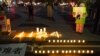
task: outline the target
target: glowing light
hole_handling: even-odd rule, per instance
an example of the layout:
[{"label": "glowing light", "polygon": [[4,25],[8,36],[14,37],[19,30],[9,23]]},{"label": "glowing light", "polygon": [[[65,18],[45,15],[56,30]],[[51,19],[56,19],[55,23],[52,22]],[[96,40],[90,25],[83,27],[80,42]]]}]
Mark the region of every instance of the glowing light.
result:
[{"label": "glowing light", "polygon": [[[41,29],[37,28],[36,27],[36,32],[33,33],[33,30],[31,33],[27,33],[27,34],[24,32],[22,32],[17,35],[14,35],[16,36],[12,39],[18,38],[21,39],[25,37],[29,38],[33,38],[33,37],[37,40],[44,40],[49,37],[54,37],[58,38],[61,37],[61,34],[60,34],[56,31],[49,34],[46,32],[46,28]],[[54,39],[53,42],[56,42]],[[52,41],[47,41],[50,42]],[[58,40],[58,42],[59,42],[59,41]],[[62,42],[62,41],[61,40],[61,42]]]},{"label": "glowing light", "polygon": [[38,53],[36,49],[35,52],[36,53]]},{"label": "glowing light", "polygon": [[47,38],[48,36],[47,35],[46,28],[41,29],[37,28],[36,29],[36,35],[37,33],[36,38],[42,39],[40,38],[44,37],[42,38]]},{"label": "glowing light", "polygon": [[52,41],[55,43],[55,40]]},{"label": "glowing light", "polygon": [[33,32],[32,32],[27,36],[31,38],[32,36],[33,38]]},{"label": "glowing light", "polygon": [[[71,53],[75,54],[76,53],[80,54],[83,53],[84,55],[84,53],[90,54],[88,53],[93,54],[95,52],[92,50],[76,50],[78,51],[74,50],[61,50],[62,55],[63,54],[66,53],[67,55],[67,53],[71,54]],[[41,53],[45,54],[46,52],[44,49],[43,51],[39,50],[40,51],[34,50],[36,51],[34,51],[36,55],[39,51],[40,55]],[[54,53],[58,54],[59,52],[59,50],[52,50],[51,53],[54,54]],[[48,55],[50,52],[50,50],[47,50]],[[85,51],[86,51],[87,52],[85,52]]]},{"label": "glowing light", "polygon": [[80,41],[82,40],[78,40],[78,43],[82,42]]},{"label": "glowing light", "polygon": [[91,50],[91,54],[95,53],[93,52],[95,51]]},{"label": "glowing light", "polygon": [[47,38],[48,36],[47,32],[43,32],[42,35],[42,37]]},{"label": "glowing light", "polygon": [[36,28],[36,32],[37,30],[36,35],[37,33],[36,38],[42,39],[40,38],[44,37],[42,38],[47,38],[48,36],[47,35],[46,28],[40,29],[39,31],[39,28]]},{"label": "glowing light", "polygon": [[80,49],[79,51],[78,49],[78,53],[81,53]]},{"label": "glowing light", "polygon": [[41,32],[39,32],[36,34],[36,38],[41,39],[42,35]]},{"label": "glowing light", "polygon": [[66,52],[67,53],[68,53],[67,49]]},{"label": "glowing light", "polygon": [[47,52],[48,53],[50,53],[49,49]]},{"label": "glowing light", "polygon": [[82,53],[85,53],[85,50],[83,50]]},{"label": "glowing light", "polygon": [[62,53],[64,53],[64,50],[62,50]]},{"label": "glowing light", "polygon": [[56,31],[57,32],[52,32],[50,35],[50,36],[59,38],[59,37],[63,36],[60,34]]},{"label": "glowing light", "polygon": [[76,53],[76,50],[73,50],[73,53]]},{"label": "glowing light", "polygon": [[43,55],[45,53],[44,49],[43,51]]},{"label": "glowing light", "polygon": [[62,42],[62,40],[59,41]]},{"label": "glowing light", "polygon": [[25,32],[21,32],[20,34],[15,37],[23,37]]},{"label": "glowing light", "polygon": [[81,41],[84,43],[85,43],[85,40]]},{"label": "glowing light", "polygon": [[25,33],[26,32],[22,32],[20,33],[13,38],[19,38],[20,40],[24,37]]},{"label": "glowing light", "polygon": [[61,33],[60,35],[56,30],[56,37],[59,37],[57,38],[61,37]]},{"label": "glowing light", "polygon": [[66,41],[69,43],[69,40]]},{"label": "glowing light", "polygon": [[89,50],[85,51],[88,53],[89,53]]},{"label": "glowing light", "polygon": [[66,41],[67,40],[63,40],[64,44]]},{"label": "glowing light", "polygon": [[46,32],[46,28],[43,28],[43,31]]},{"label": "glowing light", "polygon": [[39,32],[39,28],[36,28],[36,32]]},{"label": "glowing light", "polygon": [[53,55],[54,54],[54,50],[52,50]]},{"label": "glowing light", "polygon": [[74,44],[76,41],[77,40],[73,40]]},{"label": "glowing light", "polygon": [[69,53],[72,53],[71,49],[70,51],[69,49]]},{"label": "glowing light", "polygon": [[41,3],[39,2],[36,4],[39,5]]},{"label": "glowing light", "polygon": [[67,5],[67,3],[63,3],[65,2],[59,4],[62,6]]},{"label": "glowing light", "polygon": [[60,35],[57,31],[52,33],[48,36],[47,31],[46,33],[46,28],[40,29],[40,31],[38,27],[36,30],[37,30],[37,36],[35,37],[39,38],[43,37],[46,38],[50,36],[53,36],[58,38],[61,37],[61,33]]},{"label": "glowing light", "polygon": [[56,49],[56,53],[59,53],[58,49],[57,51]]},{"label": "glowing light", "polygon": [[59,43],[59,40],[57,40],[57,43]]},{"label": "glowing light", "polygon": [[49,35],[51,36],[55,36],[55,32],[53,32]]},{"label": "glowing light", "polygon": [[70,40],[71,44],[73,41],[74,40]]},{"label": "glowing light", "polygon": [[51,41],[52,40],[48,40],[49,44]]},{"label": "glowing light", "polygon": [[42,53],[40,49],[39,52],[40,53]]}]

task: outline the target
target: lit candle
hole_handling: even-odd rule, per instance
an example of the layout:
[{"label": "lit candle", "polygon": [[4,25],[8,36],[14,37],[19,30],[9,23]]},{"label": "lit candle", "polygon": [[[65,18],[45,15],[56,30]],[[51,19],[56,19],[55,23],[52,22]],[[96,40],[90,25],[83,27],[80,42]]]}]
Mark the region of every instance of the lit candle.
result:
[{"label": "lit candle", "polygon": [[39,32],[39,28],[36,28],[36,31]]},{"label": "lit candle", "polygon": [[22,32],[16,37],[24,37],[24,32]]},{"label": "lit candle", "polygon": [[31,32],[28,37],[31,37],[29,38],[33,37],[33,32]]},{"label": "lit candle", "polygon": [[46,28],[43,28],[43,31],[46,32]]},{"label": "lit candle", "polygon": [[19,38],[21,41],[23,37],[24,37],[25,33],[24,31],[20,33],[13,38],[14,39],[15,38]]},{"label": "lit candle", "polygon": [[43,30],[41,28],[39,32],[37,32],[37,38],[40,39],[41,39]]},{"label": "lit candle", "polygon": [[42,31],[44,30],[40,29],[40,33],[44,32]]},{"label": "lit candle", "polygon": [[37,40],[41,40],[41,32],[37,32],[36,38]]},{"label": "lit candle", "polygon": [[56,30],[56,37],[58,37],[59,39],[60,36],[58,32]]}]

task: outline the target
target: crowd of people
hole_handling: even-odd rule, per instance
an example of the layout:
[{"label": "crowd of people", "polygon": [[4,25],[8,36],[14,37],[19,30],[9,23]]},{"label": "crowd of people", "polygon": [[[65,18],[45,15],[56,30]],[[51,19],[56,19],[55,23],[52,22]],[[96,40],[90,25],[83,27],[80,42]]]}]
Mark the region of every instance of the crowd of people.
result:
[{"label": "crowd of people", "polygon": [[[79,3],[81,4],[75,3],[77,4],[73,3],[69,3],[72,7],[72,14],[75,19],[76,28],[76,32],[81,33],[83,33],[84,29],[84,25],[86,20],[87,14],[88,16],[86,4],[84,3]],[[30,1],[27,5],[24,6],[27,7],[28,17],[30,21],[34,20],[34,16],[33,18],[34,12],[34,6],[33,2]],[[4,10],[4,7],[8,6],[4,3],[3,2],[1,6],[0,4],[0,12]],[[53,6],[59,6],[60,4],[56,2],[55,3],[54,1]]]}]

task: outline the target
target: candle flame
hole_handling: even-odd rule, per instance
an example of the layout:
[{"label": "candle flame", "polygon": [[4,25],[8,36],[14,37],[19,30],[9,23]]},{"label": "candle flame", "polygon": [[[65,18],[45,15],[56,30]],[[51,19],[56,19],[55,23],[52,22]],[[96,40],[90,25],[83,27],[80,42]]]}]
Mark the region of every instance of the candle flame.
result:
[{"label": "candle flame", "polygon": [[[50,34],[49,35],[46,31],[46,28],[41,29],[37,28],[36,27],[36,32],[33,33],[33,31],[28,34],[27,35],[28,38],[32,38],[35,37],[37,39],[45,39],[49,37],[55,37],[60,38],[62,35],[57,31],[53,32]],[[14,38],[18,38],[21,39],[27,36],[25,36],[26,34],[24,31],[22,32],[17,35],[16,34]]]},{"label": "candle flame", "polygon": [[20,33],[13,38],[19,38],[20,40],[24,37],[25,33],[26,32],[22,32]]},{"label": "candle flame", "polygon": [[31,38],[32,36],[33,38],[33,32],[32,32],[27,36]]}]

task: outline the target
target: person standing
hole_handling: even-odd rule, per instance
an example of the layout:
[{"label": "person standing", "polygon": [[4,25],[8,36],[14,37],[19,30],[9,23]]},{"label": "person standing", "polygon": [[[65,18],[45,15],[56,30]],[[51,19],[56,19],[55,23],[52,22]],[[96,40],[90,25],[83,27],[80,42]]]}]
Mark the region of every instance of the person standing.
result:
[{"label": "person standing", "polygon": [[0,5],[0,14],[4,9],[2,5]]},{"label": "person standing", "polygon": [[31,3],[30,3],[27,5],[28,13],[29,18],[28,16],[29,20],[33,20],[34,10],[33,12],[34,8],[33,10],[33,4]]},{"label": "person standing", "polygon": [[82,3],[78,6],[80,7],[73,7],[73,14],[74,12],[73,16],[75,17],[76,28],[76,32],[79,33],[83,33],[85,21],[87,16],[87,13],[86,8],[84,3]]}]

